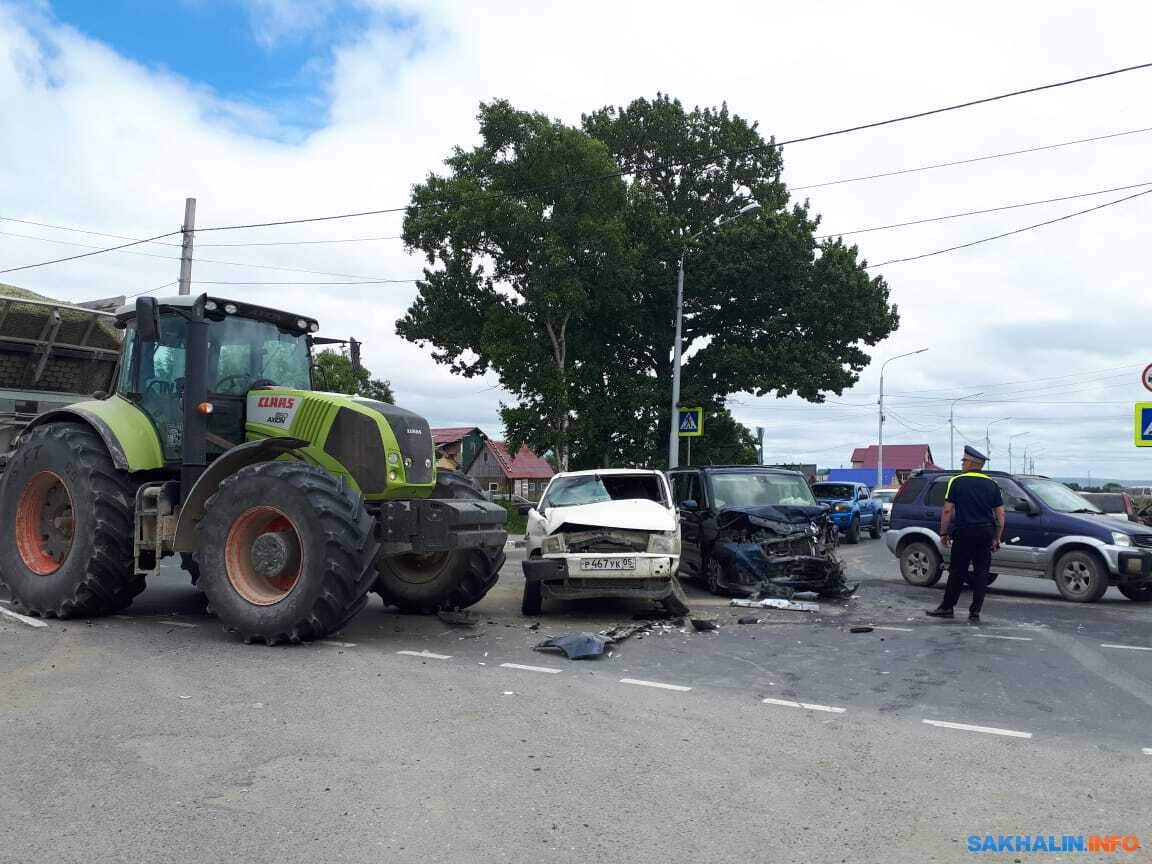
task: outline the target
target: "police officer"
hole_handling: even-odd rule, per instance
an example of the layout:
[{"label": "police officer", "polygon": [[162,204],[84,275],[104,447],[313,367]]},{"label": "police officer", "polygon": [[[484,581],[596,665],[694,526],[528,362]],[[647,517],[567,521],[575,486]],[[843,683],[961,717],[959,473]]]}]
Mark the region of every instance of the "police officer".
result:
[{"label": "police officer", "polygon": [[1005,522],[1005,510],[1000,487],[982,471],[986,456],[969,446],[965,446],[961,463],[962,473],[951,478],[947,487],[940,528],[941,542],[945,548],[951,547],[948,582],[941,605],[925,614],[939,618],[951,618],[966,577],[973,591],[968,620],[978,624],[986,590],[992,552],[999,549]]}]

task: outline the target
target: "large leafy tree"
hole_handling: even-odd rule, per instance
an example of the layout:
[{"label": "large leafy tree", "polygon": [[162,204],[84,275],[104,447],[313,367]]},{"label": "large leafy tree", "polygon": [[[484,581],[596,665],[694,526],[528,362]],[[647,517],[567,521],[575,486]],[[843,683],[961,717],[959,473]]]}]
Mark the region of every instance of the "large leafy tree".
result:
[{"label": "large leafy tree", "polygon": [[326,349],[317,353],[314,357],[315,370],[314,375],[316,385],[330,392],[358,395],[394,405],[394,398],[389,381],[373,378],[371,372],[362,366],[358,369],[354,368],[346,348],[339,351]]},{"label": "large leafy tree", "polygon": [[621,281],[630,260],[623,217],[626,204],[624,184],[619,178],[587,182],[618,170],[606,147],[586,134],[540,114],[517,111],[504,100],[481,105],[479,116],[481,144],[468,152],[458,147],[447,161],[449,176],[431,175],[415,189],[403,228],[406,244],[425,253],[428,263],[417,299],[396,328],[407,339],[431,346],[434,358],[461,375],[474,376],[493,369],[519,403],[502,409],[509,429],[530,428],[531,433],[517,438],[553,449],[562,468],[567,468],[574,377],[584,378],[584,348],[589,337],[586,325]]},{"label": "large leafy tree", "polygon": [[[415,191],[404,227],[408,244],[425,252],[430,265],[415,304],[397,326],[402,336],[432,345],[435,357],[465,375],[495,369],[519,402],[501,412],[511,441],[574,451],[573,467],[665,463],[670,401],[676,270],[683,254],[686,274],[681,405],[702,407],[720,422],[710,424],[715,455],[701,439],[694,443],[693,461],[746,461],[751,435],[725,411],[730,393],[797,395],[816,402],[853,384],[869,359],[865,350],[895,330],[899,320],[882,277],[868,275],[855,247],[813,237],[819,223],[806,204],[789,203],[780,150],[727,107],[686,110],[678,101],[660,95],[585,115],[580,131],[497,102],[481,108],[481,147],[452,154],[449,178],[432,177]],[[762,206],[757,213],[715,228],[716,224],[753,199]],[[563,324],[563,352],[557,354],[557,324]]]}]

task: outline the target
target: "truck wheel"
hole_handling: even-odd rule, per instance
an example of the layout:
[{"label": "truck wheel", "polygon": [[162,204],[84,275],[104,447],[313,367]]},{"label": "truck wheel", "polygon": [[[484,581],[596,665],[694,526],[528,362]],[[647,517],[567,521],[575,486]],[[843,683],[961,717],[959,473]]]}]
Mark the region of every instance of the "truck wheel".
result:
[{"label": "truck wheel", "polygon": [[[457,609],[469,607],[480,601],[496,583],[505,559],[503,549],[481,547],[421,555],[406,555],[383,558],[377,562],[378,577],[373,588],[387,605],[395,606],[405,611],[428,614],[444,609]],[[478,485],[470,478],[460,472],[449,470],[439,470],[435,487],[431,497],[444,499],[485,500]]]},{"label": "truck wheel", "polygon": [[1108,573],[1095,556],[1090,553],[1082,551],[1071,551],[1058,558],[1055,569],[1055,582],[1060,594],[1068,601],[1089,603],[1098,601],[1105,593],[1108,587]]},{"label": "truck wheel", "polygon": [[858,516],[854,516],[850,523],[846,533],[846,542],[849,544],[855,544],[859,543],[860,537],[860,521]]},{"label": "truck wheel", "polygon": [[133,553],[135,487],[127,473],[116,469],[104,443],[94,431],[77,423],[50,423],[28,431],[7,465],[0,494],[0,580],[8,584],[15,600],[31,615],[70,618],[109,614],[125,608],[145,587],[145,579],[135,573]]},{"label": "truck wheel", "polygon": [[1120,592],[1127,598],[1136,602],[1152,602],[1152,583],[1134,585],[1122,585],[1118,586]]},{"label": "truck wheel", "polygon": [[882,535],[882,527],[880,514],[873,514],[873,520],[870,527],[870,535],[872,539],[880,539]]},{"label": "truck wheel", "polygon": [[900,568],[902,577],[910,584],[920,587],[930,587],[938,582],[942,574],[941,557],[935,548],[930,544],[924,541],[912,541],[903,547],[900,553]]},{"label": "truck wheel", "polygon": [[521,611],[522,615],[530,617],[536,617],[540,615],[542,610],[542,583],[538,581],[526,581],[525,581],[522,598]]},{"label": "truck wheel", "polygon": [[199,547],[194,555],[199,568],[199,583],[216,615],[247,642],[260,640],[268,644],[317,640],[339,629],[361,609],[372,583],[372,564],[377,548],[373,538],[373,521],[356,492],[341,478],[299,462],[273,461],[244,467],[223,482],[206,504],[206,514],[197,528]]}]

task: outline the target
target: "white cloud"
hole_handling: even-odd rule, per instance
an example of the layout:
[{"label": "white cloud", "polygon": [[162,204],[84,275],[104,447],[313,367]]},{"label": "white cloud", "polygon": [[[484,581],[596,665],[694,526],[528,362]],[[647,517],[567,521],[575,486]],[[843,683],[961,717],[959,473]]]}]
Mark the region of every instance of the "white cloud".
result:
[{"label": "white cloud", "polygon": [[[393,207],[458,144],[474,142],[477,103],[496,96],[577,123],[581,112],[664,90],[690,105],[722,102],[780,139],[841,127],[1142,61],[1152,12],[1138,1],[1113,5],[1106,14],[1085,3],[976,3],[957,9],[924,5],[830,2],[785,6],[756,3],[481,4],[443,1],[382,5],[381,26],[338,48],[325,69],[331,102],[326,124],[300,142],[276,139],[274,118],[256,108],[222,101],[201,85],[141,67],[101,45],[0,2],[0,215],[144,236],[179,227],[185,195],[198,197],[200,226]],[[880,359],[929,344],[931,352],[891,364],[885,379],[889,393],[960,396],[974,386],[1142,364],[1149,360],[1142,330],[1150,305],[1143,249],[1151,197],[973,249],[883,269],[903,318],[900,330],[874,353]],[[1136,73],[785,149],[785,180],[797,185],[1148,126],[1152,72]],[[1150,180],[1147,156],[1150,134],[805,193],[829,230],[851,229]],[[403,402],[438,423],[475,422],[495,431],[499,391],[480,381],[452,378],[423,352],[394,336],[394,322],[414,296],[410,285],[332,288],[236,287],[228,290],[254,300],[314,312],[330,334],[363,337],[367,364],[392,381]],[[1008,388],[1026,402],[965,405],[956,412],[960,432],[982,441],[985,422],[1010,413],[1015,419],[993,427],[993,436],[1024,430],[1044,450],[1036,466],[1052,473],[1152,477],[1131,441],[1131,403],[1144,395],[1134,372],[1060,392],[1039,382]],[[398,241],[319,246],[208,248],[209,243],[399,234],[400,214],[284,228],[198,235],[202,257],[392,278],[418,276],[422,261],[404,254]],[[768,426],[773,455],[845,463],[851,445],[875,440],[877,363],[833,407],[742,397],[734,412],[745,423]],[[81,297],[140,290],[175,279],[175,261],[108,255],[3,278],[53,295]],[[1086,199],[854,237],[871,262],[903,257],[1029,224],[1097,203]],[[947,453],[947,404],[893,395],[890,406],[916,433],[889,421],[888,440],[929,440],[941,462]],[[303,27],[333,4],[249,0],[266,40]],[[53,257],[64,248],[0,235],[0,261],[7,265]],[[198,263],[197,278],[285,281],[326,278]],[[0,222],[0,230],[85,241],[93,239]],[[387,25],[398,16],[418,21],[412,28]],[[1096,401],[1095,405],[1042,405],[1054,401]]]}]

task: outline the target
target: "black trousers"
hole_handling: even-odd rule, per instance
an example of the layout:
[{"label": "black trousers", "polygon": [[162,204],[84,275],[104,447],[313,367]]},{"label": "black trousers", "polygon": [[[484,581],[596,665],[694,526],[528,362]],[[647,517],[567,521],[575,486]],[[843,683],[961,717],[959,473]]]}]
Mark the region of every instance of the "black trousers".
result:
[{"label": "black trousers", "polygon": [[985,597],[990,566],[994,526],[971,526],[954,529],[951,533],[952,539],[948,581],[940,608],[951,609],[957,604],[966,577],[972,589],[970,612],[979,614]]}]

